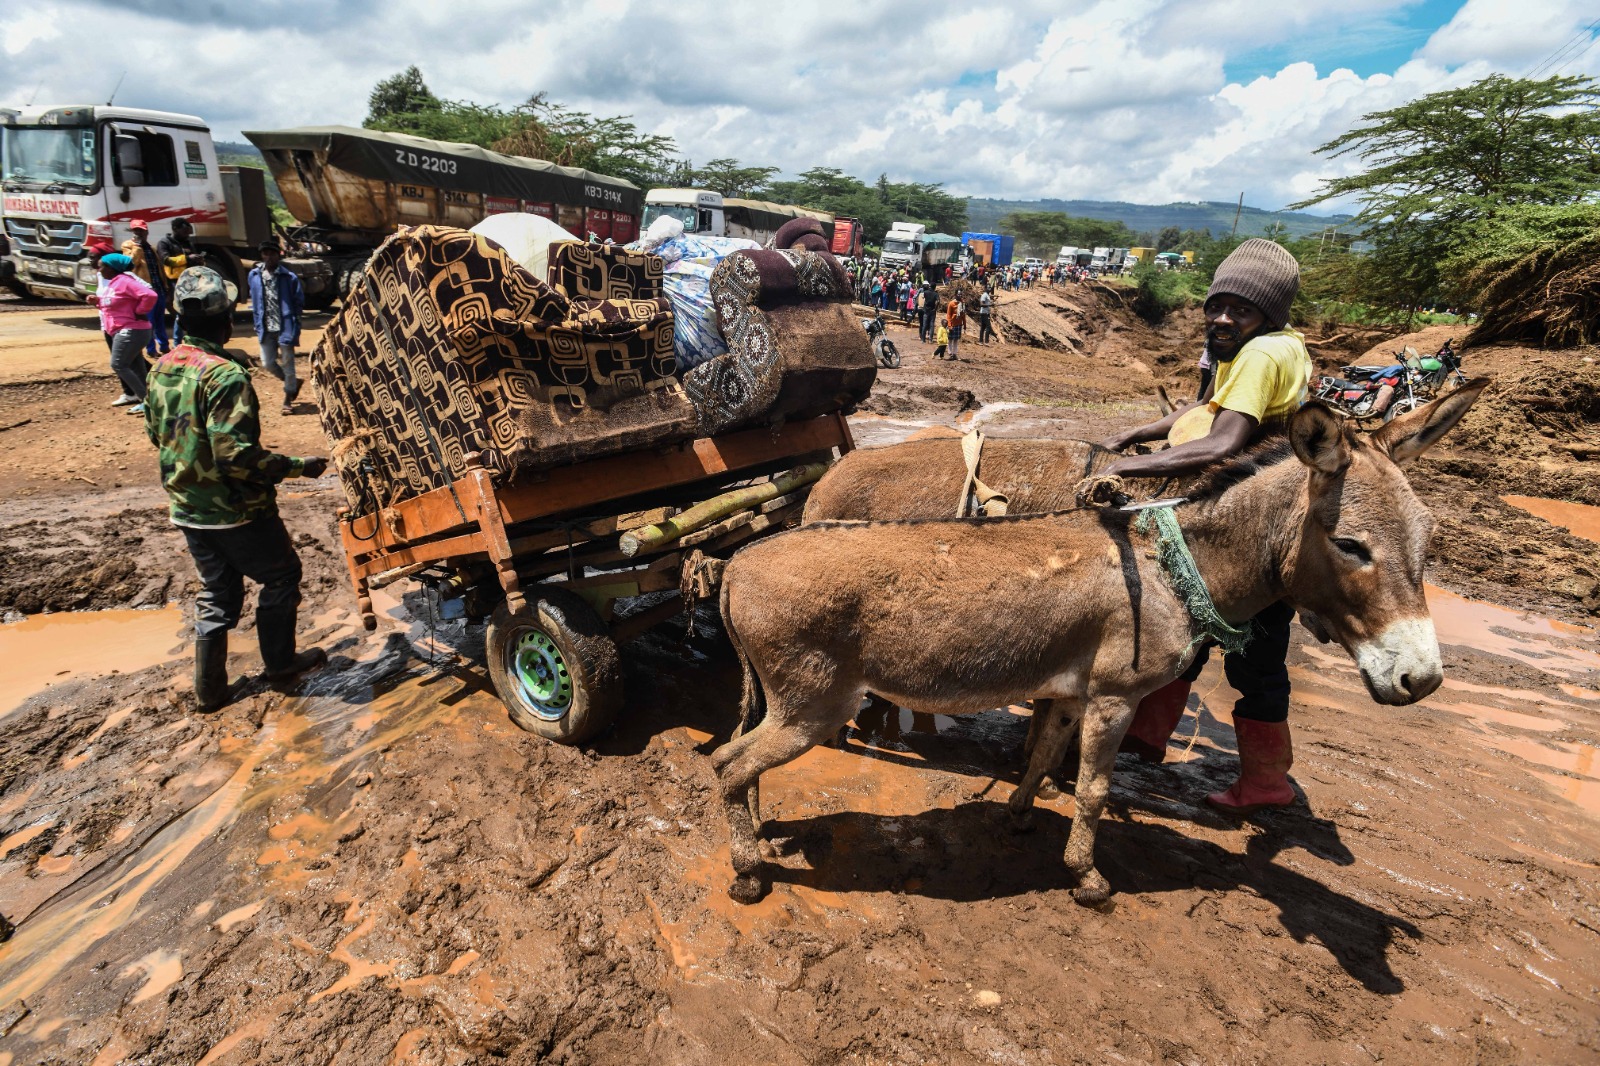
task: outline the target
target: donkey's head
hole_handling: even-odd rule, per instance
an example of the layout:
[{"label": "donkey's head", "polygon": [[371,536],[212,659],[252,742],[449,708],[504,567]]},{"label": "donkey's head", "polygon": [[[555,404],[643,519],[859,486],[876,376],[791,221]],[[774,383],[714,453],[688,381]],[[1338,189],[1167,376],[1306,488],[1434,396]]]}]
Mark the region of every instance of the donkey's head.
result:
[{"label": "donkey's head", "polygon": [[1372,697],[1381,704],[1406,705],[1426,697],[1442,682],[1442,663],[1423,587],[1424,564],[1432,532],[1432,518],[1414,494],[1401,468],[1424,452],[1454,426],[1489,382],[1481,378],[1437,401],[1398,418],[1364,441],[1357,438],[1340,418],[1319,403],[1308,404],[1292,417],[1288,434],[1297,457],[1310,469],[1304,519],[1282,565],[1290,602],[1316,615],[1327,632],[1354,657]]}]

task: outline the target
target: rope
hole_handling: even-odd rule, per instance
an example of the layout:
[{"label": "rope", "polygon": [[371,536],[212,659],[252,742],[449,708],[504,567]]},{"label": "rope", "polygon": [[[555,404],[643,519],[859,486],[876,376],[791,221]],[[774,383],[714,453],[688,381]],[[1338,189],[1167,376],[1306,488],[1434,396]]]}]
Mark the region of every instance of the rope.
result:
[{"label": "rope", "polygon": [[1154,521],[1158,559],[1174,591],[1183,603],[1197,632],[1191,647],[1209,637],[1230,654],[1241,654],[1251,637],[1250,627],[1235,627],[1220,616],[1186,543],[1173,506],[1149,507],[1141,512],[1135,524],[1139,532],[1148,534]]}]

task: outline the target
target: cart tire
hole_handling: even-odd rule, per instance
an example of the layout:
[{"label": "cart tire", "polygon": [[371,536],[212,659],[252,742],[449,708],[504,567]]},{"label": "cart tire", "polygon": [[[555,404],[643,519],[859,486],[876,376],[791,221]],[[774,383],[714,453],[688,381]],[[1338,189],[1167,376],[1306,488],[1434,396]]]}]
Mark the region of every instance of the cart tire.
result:
[{"label": "cart tire", "polygon": [[495,610],[487,630],[486,647],[491,678],[515,725],[557,743],[576,745],[596,736],[613,721],[622,703],[623,683],[619,652],[606,627],[586,601],[567,590],[552,588],[527,589],[531,605],[525,613],[513,614],[503,601]]}]

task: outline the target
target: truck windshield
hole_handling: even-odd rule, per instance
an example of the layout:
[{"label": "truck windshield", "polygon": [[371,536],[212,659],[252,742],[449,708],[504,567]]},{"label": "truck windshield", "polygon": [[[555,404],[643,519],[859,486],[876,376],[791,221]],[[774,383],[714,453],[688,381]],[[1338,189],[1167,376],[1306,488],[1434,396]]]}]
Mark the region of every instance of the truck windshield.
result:
[{"label": "truck windshield", "polygon": [[691,205],[670,205],[653,204],[645,206],[642,225],[645,230],[659,217],[672,217],[682,222],[686,231],[692,233],[696,231],[696,208]]},{"label": "truck windshield", "polygon": [[881,249],[885,252],[910,255],[915,254],[916,250],[915,246],[912,242],[903,240],[885,240]]},{"label": "truck windshield", "polygon": [[96,135],[93,128],[23,127],[6,127],[3,134],[4,154],[3,181],[48,184],[62,183],[88,188],[93,187],[97,180]]}]

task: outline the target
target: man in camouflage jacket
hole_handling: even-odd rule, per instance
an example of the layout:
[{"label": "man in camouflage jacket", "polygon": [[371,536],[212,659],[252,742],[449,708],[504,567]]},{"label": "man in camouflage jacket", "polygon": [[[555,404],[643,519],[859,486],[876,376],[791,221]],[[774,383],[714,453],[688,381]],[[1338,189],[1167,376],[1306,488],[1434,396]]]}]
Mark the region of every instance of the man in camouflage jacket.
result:
[{"label": "man in camouflage jacket", "polygon": [[320,477],[328,463],[324,457],[283,457],[260,446],[260,407],[246,366],[224,348],[232,333],[232,302],[218,273],[206,267],[186,269],[174,285],[174,302],[186,339],[157,361],[149,373],[145,415],[148,437],[159,450],[161,480],[169,498],[171,521],[183,531],[203,585],[196,606],[195,692],[200,711],[215,711],[228,701],[227,634],[236,624],[243,606],[245,576],[261,584],[255,622],[267,679],[283,683],[327,660],[320,648],[295,654],[295,634],[301,564],[276,508],[276,483],[290,476]]}]

